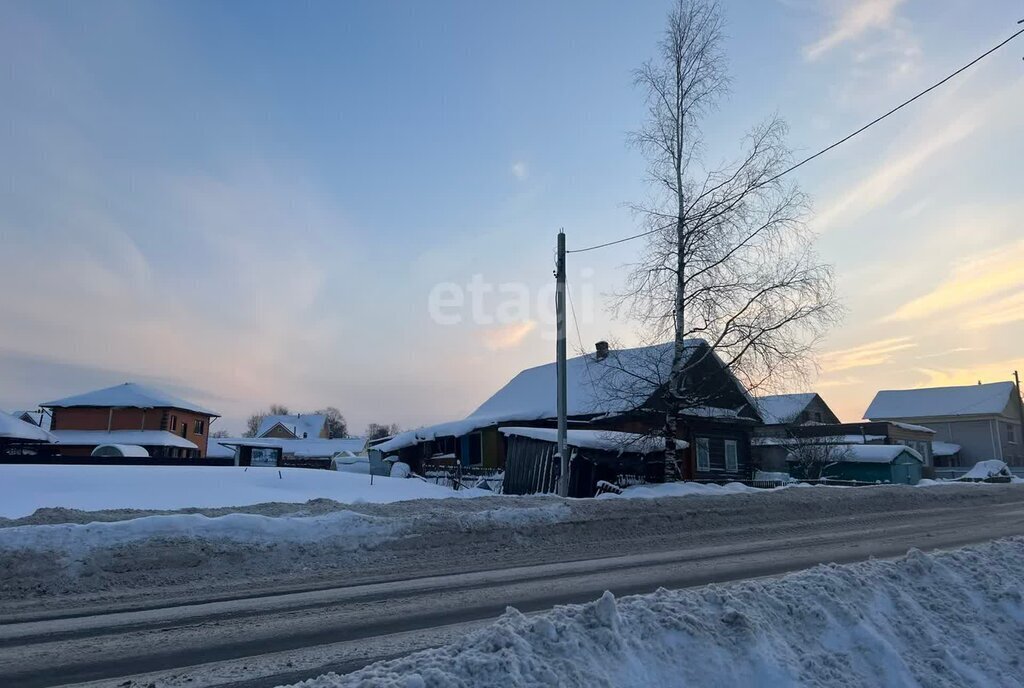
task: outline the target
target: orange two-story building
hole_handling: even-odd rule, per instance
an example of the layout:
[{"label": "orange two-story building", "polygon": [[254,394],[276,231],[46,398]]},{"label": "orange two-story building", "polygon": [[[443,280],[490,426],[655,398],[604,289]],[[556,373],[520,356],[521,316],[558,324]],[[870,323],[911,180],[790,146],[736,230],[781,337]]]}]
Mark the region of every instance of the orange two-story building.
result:
[{"label": "orange two-story building", "polygon": [[220,415],[210,410],[152,387],[135,383],[124,384],[40,404],[44,408],[49,409],[52,416],[50,429],[59,444],[61,454],[67,456],[87,456],[98,446],[104,444],[134,445],[145,447],[150,456],[192,458],[206,456],[211,423]]}]

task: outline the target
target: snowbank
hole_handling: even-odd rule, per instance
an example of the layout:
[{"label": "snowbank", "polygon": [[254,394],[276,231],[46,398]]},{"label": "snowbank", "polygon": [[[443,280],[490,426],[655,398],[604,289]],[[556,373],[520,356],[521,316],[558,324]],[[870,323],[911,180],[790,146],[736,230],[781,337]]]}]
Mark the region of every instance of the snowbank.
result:
[{"label": "snowbank", "polygon": [[985,460],[976,463],[970,470],[961,477],[961,479],[972,480],[983,480],[996,477],[1009,478],[1013,477],[1006,463],[999,460]]},{"label": "snowbank", "polygon": [[263,515],[236,513],[215,517],[193,514],[156,515],[111,522],[19,526],[0,529],[0,550],[26,550],[47,551],[70,557],[80,556],[90,550],[115,547],[151,539],[180,539],[233,542],[254,545],[270,545],[285,542],[296,544],[328,542],[341,550],[354,550],[373,546],[398,535],[404,524],[396,519],[379,518],[348,511],[337,512],[311,517],[288,516],[272,517]]},{"label": "snowbank", "polygon": [[967,685],[1021,685],[1024,681],[1024,663],[1018,662],[1021,626],[1024,622],[1024,539],[1016,538],[939,554],[926,554],[913,550],[900,560],[822,566],[786,577],[616,599],[609,592],[592,604],[561,607],[531,618],[511,609],[494,624],[447,646],[380,663],[347,676],[330,674],[298,684],[306,688],[372,687],[507,687],[548,685],[627,688],[658,685],[803,687],[808,686],[924,686],[950,688]]},{"label": "snowbank", "polygon": [[736,494],[756,494],[765,493],[784,488],[771,488],[767,489],[750,487],[738,482],[728,483],[723,485],[688,482],[674,482],[670,483],[639,485],[631,486],[624,489],[621,494],[605,493],[597,496],[598,499],[624,498],[631,499],[651,499],[667,497],[700,496],[718,496]]},{"label": "snowbank", "polygon": [[4,465],[0,467],[0,517],[16,518],[29,515],[39,508],[58,507],[91,511],[105,509],[140,509],[163,510],[241,506],[270,502],[303,503],[311,499],[325,498],[344,503],[382,503],[429,498],[494,496],[487,490],[454,490],[415,479],[403,480],[375,477],[371,486],[369,476],[342,472],[295,468],[231,467],[125,466]]},{"label": "snowbank", "polygon": [[[44,551],[71,558],[80,557],[94,550],[117,547],[148,540],[181,540],[236,543],[266,547],[316,543],[344,551],[371,548],[414,529],[414,518],[379,517],[343,510],[316,516],[269,516],[245,513],[234,513],[213,517],[197,514],[174,514],[147,516],[121,521],[17,526],[0,529],[0,552],[18,550]],[[470,531],[489,528],[518,528],[548,524],[568,519],[571,512],[565,503],[523,508],[509,507],[452,515],[453,530]]]}]

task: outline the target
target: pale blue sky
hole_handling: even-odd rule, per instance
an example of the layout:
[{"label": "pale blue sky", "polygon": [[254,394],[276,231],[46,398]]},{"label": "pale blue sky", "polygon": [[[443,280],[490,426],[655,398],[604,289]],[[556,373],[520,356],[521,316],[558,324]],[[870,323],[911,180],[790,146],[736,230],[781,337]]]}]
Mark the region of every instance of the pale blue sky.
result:
[{"label": "pale blue sky", "polygon": [[[0,408],[29,407],[45,399],[132,379],[156,382],[222,410],[224,427],[237,431],[246,412],[279,401],[299,411],[330,404],[341,408],[357,431],[373,420],[410,426],[464,416],[517,371],[553,357],[545,315],[534,307],[508,324],[439,325],[429,317],[427,296],[439,282],[523,283],[536,301],[550,281],[554,233],[565,226],[570,247],[599,242],[637,230],[624,204],[644,197],[643,160],[625,145],[625,133],[639,125],[643,109],[629,72],[654,52],[668,2],[571,2],[122,3],[4,2],[0,12]],[[1006,378],[1024,363],[1018,344],[1024,336],[1021,210],[1024,37],[952,85],[793,176],[814,196],[822,257],[835,265],[850,315],[825,343],[817,388],[845,418],[859,418],[875,389]],[[832,141],[1011,34],[1024,13],[1015,1],[786,0],[775,2],[724,2],[734,91],[707,127],[709,158],[729,157],[746,129],[774,112],[789,120],[793,148],[808,153]],[[639,246],[628,245],[572,258],[584,345],[599,339],[632,340],[630,323],[612,319],[603,307]]]}]

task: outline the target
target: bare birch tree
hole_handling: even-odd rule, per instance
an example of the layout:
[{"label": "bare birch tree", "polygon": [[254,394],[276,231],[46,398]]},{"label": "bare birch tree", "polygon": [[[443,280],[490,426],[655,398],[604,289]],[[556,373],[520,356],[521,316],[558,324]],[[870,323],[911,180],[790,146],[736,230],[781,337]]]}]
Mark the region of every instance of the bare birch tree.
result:
[{"label": "bare birch tree", "polygon": [[[753,391],[807,371],[815,344],[839,316],[830,267],[819,262],[805,220],[809,209],[807,196],[780,176],[790,163],[786,124],[776,116],[757,126],[744,137],[738,158],[718,166],[706,164],[701,126],[728,92],[729,82],[723,48],[723,18],[718,4],[701,0],[676,0],[655,58],[636,71],[634,80],[647,99],[647,121],[630,139],[646,158],[652,193],[649,201],[633,206],[648,233],[640,260],[633,267],[615,306],[640,322],[652,341],[675,341],[664,402],[666,462],[676,466],[677,419],[686,408],[705,403],[686,383],[689,372],[712,352]],[[686,340],[700,338],[711,346],[698,356],[687,355]]]}]

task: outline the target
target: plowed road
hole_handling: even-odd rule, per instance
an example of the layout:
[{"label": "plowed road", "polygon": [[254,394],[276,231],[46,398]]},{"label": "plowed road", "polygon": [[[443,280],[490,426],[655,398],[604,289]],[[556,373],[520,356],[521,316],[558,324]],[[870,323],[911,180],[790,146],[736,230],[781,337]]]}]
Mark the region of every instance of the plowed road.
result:
[{"label": "plowed road", "polygon": [[[275,686],[331,671],[348,672],[377,660],[440,644],[501,614],[507,604],[526,612],[592,600],[606,590],[622,595],[778,574],[827,562],[841,563],[904,554],[909,547],[934,550],[1024,533],[1024,490],[1006,485],[1000,494],[987,492],[984,499],[931,500],[903,508],[896,505],[866,513],[857,508],[858,499],[843,496],[849,507],[834,515],[810,519],[787,519],[784,500],[780,500],[777,535],[720,524],[717,532],[688,538],[688,546],[572,560],[583,548],[580,541],[568,541],[557,559],[521,567],[490,569],[484,557],[475,571],[439,576],[395,577],[316,589],[296,587],[267,594],[156,601],[121,610],[26,609],[0,624],[0,686],[31,688],[73,684],[95,686]],[[696,502],[680,498],[677,528],[685,529]],[[580,527],[581,540],[592,537],[592,529]]]}]

